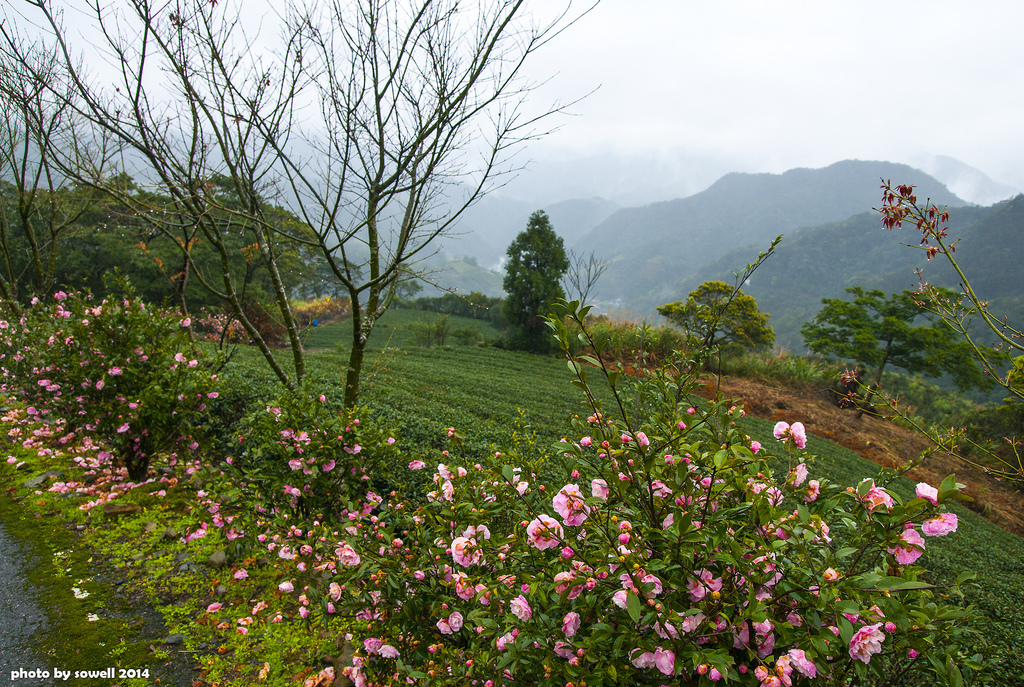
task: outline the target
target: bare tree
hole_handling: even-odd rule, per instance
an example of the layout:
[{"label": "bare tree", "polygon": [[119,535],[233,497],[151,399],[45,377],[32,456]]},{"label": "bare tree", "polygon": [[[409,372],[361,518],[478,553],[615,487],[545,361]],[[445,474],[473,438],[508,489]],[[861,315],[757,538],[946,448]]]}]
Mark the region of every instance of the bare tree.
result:
[{"label": "bare tree", "polygon": [[599,279],[612,263],[596,257],[593,251],[586,257],[570,249],[569,254],[570,265],[563,278],[563,287],[569,300],[577,300],[581,305],[586,305],[591,292]]},{"label": "bare tree", "polygon": [[88,155],[103,157],[102,138],[88,133],[88,123],[68,104],[74,95],[66,90],[55,95],[50,91],[61,83],[55,72],[53,54],[40,50],[25,51],[30,68],[16,61],[5,59],[0,63],[0,92],[6,101],[0,116],[0,300],[15,312],[19,312],[22,302],[32,296],[41,298],[53,291],[60,249],[84,214],[95,205],[98,198],[90,189],[75,186],[54,162],[49,152],[52,147],[59,147],[67,159],[82,160]]},{"label": "bare tree", "polygon": [[[304,355],[274,250],[281,237],[319,250],[352,302],[353,336],[344,401],[351,408],[357,401],[364,354],[373,326],[391,303],[398,285],[467,207],[489,189],[517,145],[538,135],[537,122],[557,107],[529,117],[523,104],[532,84],[523,80],[523,62],[573,20],[569,3],[549,22],[533,26],[525,15],[525,0],[480,0],[474,4],[452,0],[365,0],[286,7],[280,14],[281,42],[271,55],[254,48],[264,39],[229,4],[195,0],[123,0],[114,11],[88,4],[103,45],[118,73],[118,87],[106,88],[84,71],[53,0],[29,0],[49,30],[70,80],[85,105],[78,110],[122,142],[137,173],[167,201],[154,205],[137,193],[125,194],[108,184],[103,174],[93,172],[89,182],[113,194],[189,251],[185,233],[191,231],[221,252],[221,274],[202,274],[193,261],[192,276],[227,302],[284,383],[294,385],[245,315],[225,236],[233,232],[249,232],[275,287],[275,299],[292,348],[296,381],[302,381]],[[304,220],[304,226],[282,226],[268,219],[266,207],[269,198],[287,204]],[[6,52],[20,56],[18,37],[5,25]],[[216,176],[226,178],[230,191],[209,181]]]},{"label": "bare tree", "polygon": [[[265,131],[278,130],[285,144],[304,72],[286,35],[283,60],[246,53],[238,7],[233,14],[210,2],[127,0],[109,9],[93,2],[72,9],[91,18],[96,44],[85,50],[73,45],[60,8],[48,0],[32,0],[26,4],[34,8],[45,28],[63,79],[57,87],[32,65],[29,47],[36,42],[17,33],[10,16],[2,25],[5,57],[27,68],[56,98],[69,88],[75,95],[65,103],[120,144],[120,168],[136,183],[126,184],[124,175],[113,174],[111,169],[68,158],[60,147],[49,145],[50,159],[76,178],[115,199],[135,220],[168,237],[181,251],[192,277],[225,301],[282,382],[292,389],[304,376],[304,356],[285,286],[277,267],[275,230],[267,216],[267,196],[273,197],[276,154],[261,131],[249,122],[259,115]],[[250,317],[244,301],[245,268],[238,269],[238,237],[251,248],[243,265],[258,259],[270,277],[274,300],[293,353],[294,378],[276,361],[267,340]],[[205,272],[191,254],[199,240],[218,254],[217,268]],[[84,68],[86,52],[94,64],[98,55],[108,58],[96,75]]]}]

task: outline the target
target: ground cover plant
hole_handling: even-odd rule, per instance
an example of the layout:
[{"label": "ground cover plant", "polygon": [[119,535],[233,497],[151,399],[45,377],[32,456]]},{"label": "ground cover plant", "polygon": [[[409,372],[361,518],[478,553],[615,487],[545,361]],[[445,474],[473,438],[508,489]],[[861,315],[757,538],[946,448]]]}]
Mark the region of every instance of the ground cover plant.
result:
[{"label": "ground cover plant", "polygon": [[[453,348],[410,351],[389,361],[403,385],[388,385],[379,408],[364,418],[337,415],[340,386],[312,387],[300,402],[274,404],[274,387],[251,392],[249,419],[233,427],[235,448],[129,487],[113,498],[146,509],[105,535],[96,527],[98,500],[89,492],[113,481],[74,479],[71,448],[47,436],[40,418],[17,409],[7,422],[33,438],[3,470],[34,474],[60,466],[68,473],[27,491],[40,509],[73,511],[106,556],[155,580],[131,582],[164,610],[169,634],[182,633],[188,650],[199,652],[205,680],[239,684],[329,683],[318,661],[329,652],[335,673],[353,669],[387,683],[398,670],[424,684],[500,680],[506,668],[519,680],[626,684],[709,683],[716,678],[760,684],[809,682],[810,662],[820,683],[877,682],[899,674],[906,685],[941,681],[1010,684],[1020,669],[1008,659],[1021,637],[1005,619],[982,639],[971,634],[988,626],[956,609],[955,584],[966,560],[983,575],[984,590],[963,589],[987,617],[1010,617],[1021,601],[1020,540],[995,536],[954,506],[960,529],[944,538],[924,536],[923,523],[941,516],[954,489],[948,483],[936,493],[906,485],[811,437],[803,450],[801,428],[760,425],[726,403],[660,406],[659,398],[675,398],[670,379],[654,377],[635,387],[624,375],[615,379],[622,407],[610,391],[597,396],[603,422],[567,393],[572,377],[562,362],[492,349]],[[874,552],[880,585],[856,573],[856,543]],[[578,359],[577,382],[595,391],[603,372]],[[926,550],[915,563],[899,563],[920,553],[903,525],[910,518]],[[327,351],[311,378],[327,378],[338,357]],[[869,661],[855,660],[848,651],[857,633]],[[386,489],[374,484],[374,469],[391,472]],[[684,552],[646,558],[646,550],[669,551],[674,540]],[[262,461],[276,467],[265,475],[253,469]],[[421,429],[406,439],[403,420]],[[527,419],[514,423],[520,399]],[[81,484],[62,496],[68,478]],[[322,453],[329,438],[334,464]],[[355,480],[336,482],[345,468]],[[575,427],[558,421],[575,414]],[[330,510],[339,500],[349,513]],[[770,636],[775,646],[761,658]]]}]

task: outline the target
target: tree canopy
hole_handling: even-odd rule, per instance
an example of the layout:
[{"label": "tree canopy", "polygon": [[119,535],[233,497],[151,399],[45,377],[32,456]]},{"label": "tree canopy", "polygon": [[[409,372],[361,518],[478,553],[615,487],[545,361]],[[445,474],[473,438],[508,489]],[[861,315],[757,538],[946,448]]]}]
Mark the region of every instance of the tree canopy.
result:
[{"label": "tree canopy", "polygon": [[563,239],[556,234],[546,213],[538,210],[529,217],[527,229],[519,234],[507,250],[506,275],[502,284],[507,295],[504,311],[506,318],[513,330],[512,341],[514,346],[534,351],[542,351],[548,347],[547,329],[544,319],[548,307],[554,300],[565,296],[561,280],[569,266],[569,260],[565,251]]},{"label": "tree canopy", "polygon": [[868,291],[856,286],[845,290],[854,297],[852,301],[837,299],[821,299],[824,306],[812,320],[804,324],[801,330],[806,346],[813,352],[854,360],[875,369],[874,384],[880,383],[883,369],[889,365],[911,372],[933,377],[949,374],[958,388],[965,390],[973,387],[984,388],[992,385],[974,358],[972,347],[941,321],[936,321],[910,290],[888,295],[879,290]]},{"label": "tree canopy", "polygon": [[733,342],[746,347],[773,346],[775,339],[774,332],[768,324],[770,313],[761,313],[754,298],[721,281],[707,281],[688,294],[686,302],[671,302],[656,309],[673,324],[692,334],[707,340],[710,346]]}]

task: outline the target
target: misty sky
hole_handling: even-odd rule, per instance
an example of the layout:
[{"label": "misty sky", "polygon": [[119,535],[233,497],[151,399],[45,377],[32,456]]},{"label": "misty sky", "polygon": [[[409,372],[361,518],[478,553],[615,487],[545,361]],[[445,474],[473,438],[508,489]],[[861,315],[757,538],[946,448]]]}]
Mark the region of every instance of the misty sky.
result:
[{"label": "misty sky", "polygon": [[545,100],[571,99],[601,87],[572,111],[580,116],[562,119],[560,131],[531,146],[528,155],[539,158],[603,149],[621,152],[671,147],[731,160],[736,171],[780,172],[797,166],[820,167],[842,159],[882,159],[913,164],[922,155],[949,155],[981,170],[995,180],[1024,190],[1024,1],[878,1],[602,0],[597,8],[536,55],[531,74],[554,77],[535,95]]}]

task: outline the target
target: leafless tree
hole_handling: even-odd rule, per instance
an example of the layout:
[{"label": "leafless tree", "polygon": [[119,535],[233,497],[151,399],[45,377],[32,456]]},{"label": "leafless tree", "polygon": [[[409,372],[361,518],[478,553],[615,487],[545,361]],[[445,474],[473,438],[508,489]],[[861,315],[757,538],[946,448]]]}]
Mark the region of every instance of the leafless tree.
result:
[{"label": "leafless tree", "polygon": [[608,261],[597,258],[593,251],[586,257],[570,249],[569,254],[569,261],[570,265],[563,279],[563,287],[569,300],[578,300],[581,305],[586,305],[591,292],[599,279],[612,263]]},{"label": "leafless tree", "polygon": [[[373,326],[388,307],[400,282],[471,203],[490,188],[517,145],[538,135],[537,122],[558,107],[527,116],[524,102],[533,84],[524,81],[523,62],[574,19],[569,2],[548,23],[532,24],[523,0],[366,0],[287,5],[279,14],[280,41],[271,53],[259,49],[268,37],[241,15],[241,5],[195,0],[122,0],[111,8],[85,3],[102,49],[117,72],[117,86],[108,88],[109,74],[88,74],[54,0],[28,0],[59,52],[61,65],[80,96],[77,110],[124,144],[123,166],[159,193],[164,202],[150,203],[151,195],[121,192],[94,169],[88,181],[114,195],[190,252],[189,230],[222,254],[220,274],[203,274],[193,262],[193,277],[227,302],[283,382],[291,387],[303,378],[304,354],[274,250],[282,238],[319,249],[352,301],[353,335],[344,402],[351,408],[357,401],[364,354]],[[232,231],[250,234],[274,286],[274,297],[294,355],[294,380],[275,360],[267,344],[246,317],[226,238]],[[270,199],[287,205],[303,219],[303,226],[283,226],[266,215]],[[19,57],[19,36],[5,23],[6,52]]]},{"label": "leafless tree", "polygon": [[0,61],[0,89],[4,102],[0,117],[0,299],[7,308],[19,313],[23,301],[32,296],[42,298],[55,288],[55,275],[60,246],[75,229],[78,221],[97,202],[97,196],[88,189],[76,187],[53,161],[49,152],[52,146],[59,147],[66,158],[82,161],[88,156],[103,158],[102,137],[88,131],[88,123],[68,104],[74,94],[64,91],[55,96],[50,90],[61,83],[53,68],[53,54],[35,48],[24,52],[30,68],[16,61]]}]

